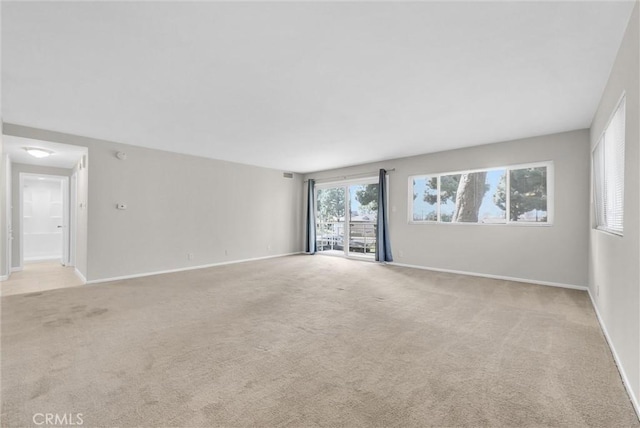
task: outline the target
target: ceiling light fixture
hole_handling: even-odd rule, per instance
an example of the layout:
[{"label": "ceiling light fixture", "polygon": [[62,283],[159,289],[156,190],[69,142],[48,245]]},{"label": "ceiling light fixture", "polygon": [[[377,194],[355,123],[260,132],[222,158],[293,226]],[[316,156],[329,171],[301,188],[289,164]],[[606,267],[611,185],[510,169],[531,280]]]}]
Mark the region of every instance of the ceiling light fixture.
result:
[{"label": "ceiling light fixture", "polygon": [[39,158],[44,158],[49,156],[54,153],[53,152],[49,150],[39,148],[27,147],[23,149],[29,154],[34,157]]}]

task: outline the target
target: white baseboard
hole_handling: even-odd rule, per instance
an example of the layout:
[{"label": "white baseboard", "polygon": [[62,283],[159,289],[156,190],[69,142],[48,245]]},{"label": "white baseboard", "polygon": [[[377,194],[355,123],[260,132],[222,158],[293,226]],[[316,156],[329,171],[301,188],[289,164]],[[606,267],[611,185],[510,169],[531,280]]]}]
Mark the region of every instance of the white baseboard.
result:
[{"label": "white baseboard", "polygon": [[85,282],[87,284],[95,284],[114,281],[137,278],[141,277],[180,272],[185,271],[201,269],[219,266],[241,263],[245,262],[262,260],[289,256],[294,255],[301,254],[304,252],[292,252],[294,253],[289,253],[253,258],[229,261],[215,263],[181,268],[160,271],[148,272],[136,274],[114,277],[90,280]]},{"label": "white baseboard", "polygon": [[635,393],[632,388],[625,370],[622,364],[602,318],[590,290],[587,290],[599,323],[612,354],[626,390],[630,398],[630,400],[639,419],[640,419],[640,402],[637,395]]},{"label": "white baseboard", "polygon": [[385,264],[396,266],[412,268],[425,270],[441,272],[457,274],[480,277],[517,282],[533,284],[549,286],[587,291],[589,289],[585,286],[537,280],[512,277],[464,271],[427,267],[423,266],[406,264],[394,262],[387,263]]},{"label": "white baseboard", "polygon": [[21,266],[17,267],[13,267],[11,268],[11,272],[18,272],[23,270],[23,267]]},{"label": "white baseboard", "polygon": [[0,278],[0,282],[5,281],[9,279],[9,275],[1,275]]},{"label": "white baseboard", "polygon": [[87,281],[83,274],[76,268],[74,268],[74,272],[77,277],[85,284],[87,283]]}]

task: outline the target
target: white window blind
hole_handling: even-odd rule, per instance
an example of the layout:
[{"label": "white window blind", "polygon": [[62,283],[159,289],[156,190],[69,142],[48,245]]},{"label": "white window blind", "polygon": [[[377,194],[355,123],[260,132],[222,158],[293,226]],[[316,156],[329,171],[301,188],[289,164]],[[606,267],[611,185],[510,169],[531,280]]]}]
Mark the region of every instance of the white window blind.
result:
[{"label": "white window blind", "polygon": [[623,235],[624,189],[625,125],[625,98],[623,97],[593,152],[594,184],[596,219],[596,228],[620,235]]}]

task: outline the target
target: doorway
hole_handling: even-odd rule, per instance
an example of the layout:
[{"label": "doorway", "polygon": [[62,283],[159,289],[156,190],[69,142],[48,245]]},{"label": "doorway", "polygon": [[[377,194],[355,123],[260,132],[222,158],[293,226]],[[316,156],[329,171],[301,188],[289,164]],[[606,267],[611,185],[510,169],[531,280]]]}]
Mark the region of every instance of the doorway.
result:
[{"label": "doorway", "polygon": [[69,178],[65,176],[20,173],[20,218],[22,223],[21,232],[21,263],[55,261],[64,266],[69,264],[70,245],[69,228]]},{"label": "doorway", "polygon": [[315,190],[316,204],[316,246],[319,253],[369,259],[375,259],[377,228],[378,202],[378,181],[375,177],[350,182],[332,183],[317,185]]},{"label": "doorway", "polygon": [[77,176],[73,173],[70,187],[70,176],[63,176],[20,172],[18,176],[17,197],[17,211],[13,221],[16,226],[14,239],[18,241],[18,257],[19,265],[9,279],[2,284],[1,296],[39,292],[52,289],[80,286],[84,283],[75,273],[73,258],[76,251],[76,235],[74,210],[70,209],[72,203],[77,200]]},{"label": "doorway", "polygon": [[10,255],[11,267],[8,278],[2,278],[0,292],[3,296],[85,284],[87,264],[88,172],[88,147],[3,135],[5,158],[8,168],[7,191],[11,207],[7,213],[12,222],[7,244]]}]

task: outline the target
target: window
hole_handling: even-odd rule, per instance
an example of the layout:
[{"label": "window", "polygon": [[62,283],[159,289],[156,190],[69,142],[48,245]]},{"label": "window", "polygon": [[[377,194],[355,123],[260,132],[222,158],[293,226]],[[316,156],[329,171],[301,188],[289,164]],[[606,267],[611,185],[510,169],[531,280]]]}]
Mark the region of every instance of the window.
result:
[{"label": "window", "polygon": [[413,197],[414,201],[420,196],[419,203],[414,205],[413,214],[413,221],[438,221],[438,207],[437,203],[438,199],[438,187],[437,176],[432,177],[428,176],[423,177],[417,177],[413,179]]},{"label": "window", "polygon": [[625,126],[625,99],[624,94],[593,152],[594,192],[596,223],[596,228],[618,235],[623,235],[624,187]]},{"label": "window", "polygon": [[532,222],[547,222],[547,167],[533,167],[531,168],[511,169],[509,172],[510,181],[509,215],[511,221]]},{"label": "window", "polygon": [[552,162],[536,164],[428,175],[410,177],[410,223],[434,223],[505,224],[551,224],[551,210],[548,205],[552,194],[550,190]]}]

